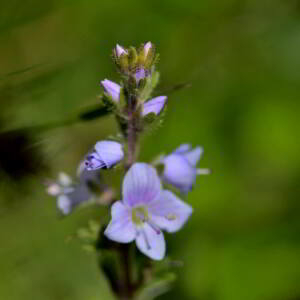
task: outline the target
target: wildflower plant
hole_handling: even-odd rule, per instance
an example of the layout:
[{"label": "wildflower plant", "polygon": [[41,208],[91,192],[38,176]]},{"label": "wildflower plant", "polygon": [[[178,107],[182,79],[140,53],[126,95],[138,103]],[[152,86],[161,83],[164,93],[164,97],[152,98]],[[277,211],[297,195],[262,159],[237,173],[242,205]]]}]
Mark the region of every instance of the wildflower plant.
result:
[{"label": "wildflower plant", "polygon": [[[109,215],[106,221],[91,222],[88,228],[79,230],[78,235],[90,243],[88,248],[97,251],[100,266],[116,296],[121,299],[151,299],[165,291],[175,278],[171,267],[177,264],[168,255],[164,232],[174,233],[181,229],[192,214],[193,208],[181,199],[182,195],[188,193],[195,183],[197,175],[210,173],[208,169],[200,169],[196,167],[203,153],[203,148],[199,146],[193,148],[188,144],[183,144],[168,155],[162,156],[153,163],[138,162],[138,153],[140,136],[157,121],[161,120],[167,101],[167,96],[163,95],[152,98],[152,93],[159,81],[159,74],[155,68],[158,58],[155,47],[150,41],[137,48],[131,47],[125,48],[117,44],[113,52],[113,58],[121,78],[119,83],[106,79],[101,81],[103,92],[101,99],[105,111],[114,114],[120,129],[120,138],[114,140],[110,139],[96,142],[94,148],[86,154],[78,169],[78,178],[76,182],[62,172],[57,181],[48,183],[47,192],[51,195],[57,197],[57,207],[63,215],[69,214],[77,207],[90,202],[107,206]],[[117,193],[107,185],[103,184],[102,177],[116,166],[124,169],[120,198],[116,198]]]}]

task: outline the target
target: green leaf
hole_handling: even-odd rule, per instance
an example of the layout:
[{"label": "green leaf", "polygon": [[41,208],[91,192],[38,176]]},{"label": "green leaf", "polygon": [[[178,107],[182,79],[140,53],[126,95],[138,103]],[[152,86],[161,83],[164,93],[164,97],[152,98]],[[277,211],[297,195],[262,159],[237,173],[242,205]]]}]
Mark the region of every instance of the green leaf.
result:
[{"label": "green leaf", "polygon": [[141,287],[139,291],[137,293],[134,299],[137,300],[151,300],[169,291],[173,282],[176,280],[176,274],[171,272],[169,272],[162,275],[161,276],[155,278],[148,283]]},{"label": "green leaf", "polygon": [[145,125],[150,124],[151,124],[155,121],[156,117],[156,114],[152,112],[148,114],[145,116],[144,116],[143,120]]},{"label": "green leaf", "polygon": [[121,288],[121,280],[120,282],[121,275],[120,264],[118,254],[117,252],[113,251],[102,250],[98,257],[98,263],[99,267],[110,284],[112,291],[116,294],[120,294]]},{"label": "green leaf", "polygon": [[86,111],[79,114],[78,119],[78,120],[85,121],[89,121],[97,119],[101,117],[103,117],[111,113],[111,109],[108,106],[99,104],[92,108]]}]

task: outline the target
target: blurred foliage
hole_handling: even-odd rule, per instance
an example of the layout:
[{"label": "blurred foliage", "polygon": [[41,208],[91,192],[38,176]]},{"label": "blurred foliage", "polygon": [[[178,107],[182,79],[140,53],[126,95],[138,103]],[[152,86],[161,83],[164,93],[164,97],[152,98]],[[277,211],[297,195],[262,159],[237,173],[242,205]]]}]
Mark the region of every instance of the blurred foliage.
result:
[{"label": "blurred foliage", "polygon": [[[35,136],[21,129],[64,120],[75,113],[99,104],[100,80],[106,78],[118,80],[110,55],[115,44],[136,45],[149,40],[156,44],[161,59],[159,65],[161,80],[158,90],[169,94],[168,108],[163,126],[144,138],[140,160],[150,161],[161,152],[169,152],[183,142],[203,145],[205,150],[201,166],[213,168],[213,175],[198,178],[197,185],[185,200],[194,205],[194,214],[184,229],[175,235],[168,235],[168,255],[185,263],[177,272],[178,278],[171,291],[161,299],[244,300],[295,300],[300,298],[300,207],[299,200],[300,184],[300,133],[299,128],[300,98],[300,0],[217,0],[113,1],[51,0],[46,2],[11,0],[0,3],[0,130],[14,132],[14,136],[1,137],[0,224],[1,247],[0,252],[0,298],[9,300],[46,299],[113,299],[110,287],[97,267],[97,259],[94,254],[87,254],[76,241],[65,242],[92,218],[100,218],[104,212],[93,207],[75,212],[72,216],[62,219],[56,217],[55,203],[45,192],[42,184],[45,177],[55,177],[61,169],[74,175],[79,162],[96,141],[118,132],[112,117],[72,125],[42,132]],[[117,187],[120,183],[120,171],[112,171],[107,178]],[[183,82],[191,85],[188,89],[176,90]],[[25,164],[15,166],[19,159]],[[24,145],[27,152],[19,151]]]}]

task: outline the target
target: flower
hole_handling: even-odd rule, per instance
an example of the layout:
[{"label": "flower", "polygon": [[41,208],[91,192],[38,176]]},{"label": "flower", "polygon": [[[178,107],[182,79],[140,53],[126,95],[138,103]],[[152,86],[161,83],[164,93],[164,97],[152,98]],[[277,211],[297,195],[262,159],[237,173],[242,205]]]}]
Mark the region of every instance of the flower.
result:
[{"label": "flower", "polygon": [[97,142],[95,146],[95,150],[89,154],[86,158],[84,163],[87,170],[94,170],[102,168],[110,168],[115,165],[122,160],[124,156],[123,147],[120,143],[113,141],[99,141],[101,142]]},{"label": "flower", "polygon": [[58,179],[56,182],[52,182],[48,184],[47,185],[47,192],[49,195],[57,197],[57,207],[61,212],[63,214],[69,214],[71,211],[71,202],[68,196],[70,194],[74,191],[74,187],[71,178],[66,174],[62,172],[58,174]]},{"label": "flower", "polygon": [[124,48],[117,44],[115,50],[115,54],[116,52],[117,57],[119,57],[123,54],[127,54],[128,53]]},{"label": "flower", "polygon": [[101,85],[102,85],[106,93],[111,96],[112,100],[116,102],[118,102],[119,101],[121,86],[107,79],[103,79],[105,80],[101,81]]},{"label": "flower", "polygon": [[112,218],[104,233],[111,240],[122,243],[129,243],[135,240],[137,246],[140,251],[154,260],[160,260],[164,258],[166,249],[165,240],[162,230],[172,233],[178,231],[185,224],[192,212],[192,208],[183,202],[175,195],[171,192],[167,190],[162,190],[161,182],[155,169],[149,165],[144,163],[135,163],[125,175],[122,188],[123,200],[115,202],[112,206],[111,211]]},{"label": "flower", "polygon": [[210,173],[210,169],[197,169],[196,166],[203,152],[203,148],[199,146],[193,149],[187,144],[183,144],[170,154],[162,158],[161,162],[163,163],[164,167],[163,176],[163,180],[167,183],[171,184],[177,188],[183,193],[190,191],[195,182],[197,175]]},{"label": "flower", "polygon": [[[153,113],[157,115],[162,111],[167,100],[167,96],[160,96],[153,98],[144,103],[143,106],[142,115],[144,116],[150,113]],[[101,82],[101,83],[104,88],[106,93],[110,95],[115,102],[118,103],[120,98],[120,92],[121,86],[116,83],[106,79]]]},{"label": "flower", "polygon": [[47,192],[49,195],[57,197],[57,208],[63,215],[67,215],[71,213],[75,207],[91,199],[94,195],[88,186],[92,183],[95,184],[100,185],[99,174],[95,172],[91,172],[84,170],[78,175],[80,176],[78,184],[74,184],[69,176],[63,172],[59,173],[58,179],[56,182],[52,182],[47,185]]}]

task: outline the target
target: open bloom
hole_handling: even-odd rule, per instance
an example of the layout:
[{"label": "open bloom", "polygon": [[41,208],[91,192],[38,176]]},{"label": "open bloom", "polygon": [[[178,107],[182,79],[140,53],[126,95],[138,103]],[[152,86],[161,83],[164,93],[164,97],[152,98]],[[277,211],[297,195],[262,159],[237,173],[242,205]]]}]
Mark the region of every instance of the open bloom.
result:
[{"label": "open bloom", "polygon": [[59,174],[58,179],[56,182],[52,182],[48,184],[47,185],[47,193],[52,196],[57,197],[57,207],[60,212],[65,215],[70,213],[72,208],[71,200],[69,199],[69,195],[71,195],[74,191],[74,186],[70,177],[66,174],[62,172],[60,173]]},{"label": "open bloom", "polygon": [[122,160],[124,156],[123,147],[120,143],[113,141],[99,141],[101,142],[97,142],[94,148],[94,151],[87,155],[87,156],[84,163],[87,170],[94,170],[102,168],[110,168],[118,163]]},{"label": "open bloom", "polygon": [[71,213],[75,207],[91,199],[95,195],[90,189],[89,185],[92,183],[100,186],[100,181],[98,172],[91,172],[84,170],[79,174],[79,182],[75,184],[68,175],[64,173],[60,173],[56,182],[52,182],[47,185],[47,192],[49,195],[57,197],[57,208],[63,215],[67,215]]},{"label": "open bloom", "polygon": [[171,192],[167,190],[162,190],[161,182],[155,169],[149,165],[144,163],[135,163],[129,170],[124,178],[122,192],[123,196],[123,200],[114,203],[111,210],[112,219],[104,233],[111,240],[122,243],[129,243],[135,240],[137,246],[140,251],[154,260],[160,260],[164,258],[166,249],[165,240],[162,230],[172,233],[178,231],[184,224],[192,213],[192,208],[183,202]]},{"label": "open bloom", "polygon": [[[162,111],[167,100],[167,96],[160,96],[153,98],[144,103],[143,106],[142,115],[144,116],[150,113],[153,113],[157,115]],[[113,98],[111,99],[117,103],[118,103],[120,98],[120,94],[121,86],[116,83],[111,81],[107,79],[103,80],[101,83],[106,93],[110,95]]]},{"label": "open bloom", "polygon": [[191,150],[191,146],[187,144],[183,144],[170,154],[164,157],[161,162],[164,164],[163,180],[167,183],[171,184],[177,188],[183,193],[190,191],[196,180],[196,175],[207,174],[211,173],[209,169],[197,169],[196,166],[203,152],[203,148],[199,146]]}]

